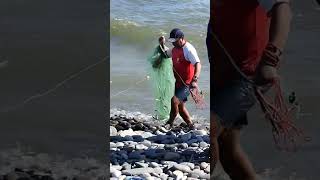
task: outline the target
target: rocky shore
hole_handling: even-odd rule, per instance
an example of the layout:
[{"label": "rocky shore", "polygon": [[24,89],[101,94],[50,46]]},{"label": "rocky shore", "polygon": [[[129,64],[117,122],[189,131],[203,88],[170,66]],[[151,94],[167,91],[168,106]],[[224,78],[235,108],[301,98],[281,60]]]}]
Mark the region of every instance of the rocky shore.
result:
[{"label": "rocky shore", "polygon": [[116,110],[111,110],[110,117],[110,175],[110,179],[114,180],[119,179],[145,179],[150,180],[163,179],[176,179],[181,180],[190,179],[210,179],[209,148],[209,136],[208,131],[203,124],[195,124],[196,130],[189,130],[184,123],[179,123],[173,128],[170,131],[163,127],[159,121],[152,119],[152,117],[138,112],[132,113]]},{"label": "rocky shore", "polygon": [[81,157],[77,158],[67,159],[61,156],[53,156],[48,154],[40,153],[36,153],[19,147],[16,148],[0,152],[0,180],[104,180],[108,179],[106,176],[108,169],[107,165],[103,162],[100,162],[95,159],[86,157]]}]

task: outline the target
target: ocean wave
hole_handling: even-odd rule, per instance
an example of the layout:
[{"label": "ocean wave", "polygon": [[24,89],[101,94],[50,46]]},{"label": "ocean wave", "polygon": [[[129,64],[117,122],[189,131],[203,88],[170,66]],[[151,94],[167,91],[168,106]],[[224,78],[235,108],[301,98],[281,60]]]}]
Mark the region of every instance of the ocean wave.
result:
[{"label": "ocean wave", "polygon": [[154,47],[157,43],[158,37],[163,36],[168,37],[171,29],[176,27],[180,28],[184,31],[186,39],[192,44],[194,45],[197,50],[200,57],[205,57],[207,56],[205,40],[206,38],[206,29],[200,28],[196,30],[189,27],[190,25],[184,26],[186,25],[178,25],[174,26],[169,24],[160,26],[158,25],[147,25],[136,22],[130,20],[118,18],[114,18],[110,20],[110,30],[111,40],[117,40],[124,44],[131,45],[144,48],[149,50]]}]

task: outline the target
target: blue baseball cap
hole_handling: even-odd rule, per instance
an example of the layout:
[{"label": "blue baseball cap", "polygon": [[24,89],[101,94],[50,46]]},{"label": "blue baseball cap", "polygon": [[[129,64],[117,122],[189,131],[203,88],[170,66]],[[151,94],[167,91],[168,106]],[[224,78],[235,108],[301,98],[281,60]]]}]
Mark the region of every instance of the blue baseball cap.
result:
[{"label": "blue baseball cap", "polygon": [[168,41],[172,43],[176,41],[177,39],[182,38],[184,37],[184,33],[179,29],[178,28],[174,28],[170,33],[170,37],[169,37]]}]

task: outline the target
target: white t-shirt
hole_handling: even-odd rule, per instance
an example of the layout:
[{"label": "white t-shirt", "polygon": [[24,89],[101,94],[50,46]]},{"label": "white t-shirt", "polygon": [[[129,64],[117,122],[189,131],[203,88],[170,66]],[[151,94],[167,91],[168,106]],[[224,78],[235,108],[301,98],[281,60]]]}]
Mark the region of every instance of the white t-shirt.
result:
[{"label": "white t-shirt", "polygon": [[[184,56],[186,60],[190,61],[190,63],[194,65],[195,64],[199,62],[200,64],[200,60],[199,58],[196,50],[193,45],[192,46],[189,42],[185,42],[187,43],[182,47],[183,49]],[[169,57],[172,57],[172,49],[174,48],[171,48],[167,50],[167,53]]]}]

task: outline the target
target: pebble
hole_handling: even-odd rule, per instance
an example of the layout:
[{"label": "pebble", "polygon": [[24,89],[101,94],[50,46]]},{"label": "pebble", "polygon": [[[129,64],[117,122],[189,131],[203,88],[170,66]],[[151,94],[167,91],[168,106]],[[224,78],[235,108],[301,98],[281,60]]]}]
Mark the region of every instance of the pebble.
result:
[{"label": "pebble", "polygon": [[164,159],[167,160],[178,160],[180,158],[180,154],[178,153],[172,152],[168,152],[164,155]]},{"label": "pebble", "polygon": [[199,145],[200,148],[207,148],[209,145],[205,142],[200,142]]},{"label": "pebble", "polygon": [[153,145],[152,144],[150,141],[146,140],[145,140],[141,143],[144,145],[149,148]]},{"label": "pebble", "polygon": [[112,126],[110,126],[110,136],[117,136],[118,133],[116,128]]},{"label": "pebble", "polygon": [[195,166],[194,163],[187,162],[184,162],[180,164],[182,165],[186,165],[190,167],[190,169],[194,169]]},{"label": "pebble", "polygon": [[124,143],[122,142],[117,142],[116,145],[117,148],[123,148],[124,147]]},{"label": "pebble", "polygon": [[150,167],[154,168],[159,167],[159,164],[155,162],[151,162],[150,165]]},{"label": "pebble", "polygon": [[155,136],[155,135],[149,132],[144,132],[141,136],[145,139]]},{"label": "pebble", "polygon": [[[156,120],[149,123],[148,118],[152,119],[151,116],[140,113],[131,113],[117,110],[113,110],[110,119],[110,133],[111,137],[110,148],[114,150],[110,157],[113,169],[113,173],[110,178],[127,179],[131,177],[140,177],[143,179],[158,180],[170,179],[174,180],[199,179],[205,179],[209,177],[210,165],[206,162],[208,159],[208,152],[210,139],[207,131],[202,129],[194,130],[187,132],[185,128],[177,126],[170,130],[170,131],[159,125]],[[191,157],[194,163],[188,162]]]},{"label": "pebble", "polygon": [[110,148],[117,148],[117,147],[116,143],[112,142],[110,142]]},{"label": "pebble", "polygon": [[131,129],[119,131],[118,133],[121,137],[130,136],[136,135],[132,129],[130,128]]},{"label": "pebble", "polygon": [[191,172],[191,170],[189,166],[188,165],[178,164],[174,164],[173,167],[173,169],[182,171],[183,172],[187,172],[187,173]]},{"label": "pebble", "polygon": [[116,178],[120,177],[122,173],[120,173],[122,172],[118,170],[112,166],[111,168],[110,166],[110,173],[112,177],[116,177]]},{"label": "pebble", "polygon": [[205,169],[209,166],[208,163],[204,162],[201,162],[200,167],[203,171]]},{"label": "pebble", "polygon": [[174,176],[175,180],[182,180],[183,176],[184,176],[183,172],[179,171],[180,170],[175,170],[173,173],[173,178]]},{"label": "pebble", "polygon": [[205,174],[206,173],[210,173],[210,164],[206,169],[204,169]]},{"label": "pebble", "polygon": [[141,175],[145,173],[150,173],[155,172],[154,168],[137,168],[133,169],[124,170],[121,172],[125,175]]},{"label": "pebble", "polygon": [[130,164],[126,162],[122,164],[123,171],[124,170],[132,169],[131,168],[131,164]]},{"label": "pebble", "polygon": [[207,131],[203,130],[193,130],[193,132],[192,133],[196,135],[201,136],[208,135]]},{"label": "pebble", "polygon": [[164,180],[168,179],[168,176],[170,176],[164,173],[161,173],[160,176],[161,179]]},{"label": "pebble", "polygon": [[145,168],[149,166],[148,164],[140,162],[137,162],[135,163],[136,167],[141,168]]},{"label": "pebble", "polygon": [[135,151],[128,154],[129,159],[142,159],[142,156],[140,152]]},{"label": "pebble", "polygon": [[191,143],[191,145],[189,146],[194,147],[198,147],[200,145],[197,143]]},{"label": "pebble", "polygon": [[179,138],[180,138],[184,141],[183,142],[189,141],[187,140],[191,139],[191,135],[192,137],[191,133],[185,133],[187,134],[180,135]]},{"label": "pebble", "polygon": [[142,144],[137,144],[135,147],[136,150],[143,150],[148,149],[148,147]]},{"label": "pebble", "polygon": [[186,143],[182,143],[177,146],[181,149],[187,149],[188,148],[188,144]]}]

